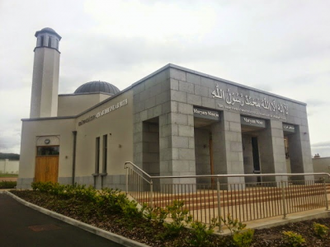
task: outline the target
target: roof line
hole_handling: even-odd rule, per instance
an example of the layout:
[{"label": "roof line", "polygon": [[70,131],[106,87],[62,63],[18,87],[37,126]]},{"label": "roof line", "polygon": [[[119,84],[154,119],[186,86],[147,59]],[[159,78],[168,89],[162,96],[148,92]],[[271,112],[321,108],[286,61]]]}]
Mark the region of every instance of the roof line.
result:
[{"label": "roof line", "polygon": [[245,89],[247,89],[261,93],[271,96],[279,98],[290,101],[296,103],[301,104],[306,106],[307,104],[303,102],[289,98],[279,95],[269,92],[258,89],[248,86],[235,82],[231,81],[218,77],[214,76],[204,73],[193,70],[183,67],[173,64],[170,63],[166,66],[162,68],[169,67],[197,75],[220,81],[235,86]]},{"label": "roof line", "polygon": [[[126,88],[122,90],[116,94],[102,101],[91,107],[76,115],[67,117],[56,117],[48,118],[26,119],[22,119],[22,121],[31,120],[41,120],[56,119],[77,118],[107,102],[114,99],[120,95],[126,92],[144,81],[169,68],[171,68],[191,73],[196,75],[201,76],[226,83],[231,85],[261,93],[289,101],[306,106],[307,104],[303,102],[281,96],[276,94],[261,90],[248,86],[235,82],[230,81],[225,79],[200,72],[183,67],[170,63],[162,67],[148,75],[135,82]],[[61,94],[58,96],[72,96],[78,94]]]}]

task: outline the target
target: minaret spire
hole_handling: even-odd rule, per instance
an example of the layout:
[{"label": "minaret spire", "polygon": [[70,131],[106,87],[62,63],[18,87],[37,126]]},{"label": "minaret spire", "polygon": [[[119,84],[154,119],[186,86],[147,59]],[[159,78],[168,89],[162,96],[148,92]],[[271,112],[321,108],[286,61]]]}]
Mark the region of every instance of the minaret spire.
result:
[{"label": "minaret spire", "polygon": [[59,41],[61,40],[61,36],[52,29],[48,27],[34,33],[37,40],[36,46],[34,50],[34,60],[33,73],[32,86],[31,103],[30,118],[51,117],[57,116],[58,102],[59,67],[60,61]]}]

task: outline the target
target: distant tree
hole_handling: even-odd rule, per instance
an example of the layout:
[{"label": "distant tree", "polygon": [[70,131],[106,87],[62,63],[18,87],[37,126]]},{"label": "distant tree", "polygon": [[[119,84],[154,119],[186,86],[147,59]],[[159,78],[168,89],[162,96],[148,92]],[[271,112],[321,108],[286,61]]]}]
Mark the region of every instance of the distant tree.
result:
[{"label": "distant tree", "polygon": [[0,153],[0,159],[5,159],[14,160],[18,160],[20,159],[20,155],[19,154],[11,153]]}]

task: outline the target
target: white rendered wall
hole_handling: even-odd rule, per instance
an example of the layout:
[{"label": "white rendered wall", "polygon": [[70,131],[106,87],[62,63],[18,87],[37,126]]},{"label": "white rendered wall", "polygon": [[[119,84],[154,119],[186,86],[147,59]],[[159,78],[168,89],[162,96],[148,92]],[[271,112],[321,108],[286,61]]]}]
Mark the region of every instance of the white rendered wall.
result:
[{"label": "white rendered wall", "polygon": [[18,174],[19,168],[19,161],[17,160],[10,160],[6,159],[4,160],[0,160],[0,173],[11,174]]},{"label": "white rendered wall", "polygon": [[[132,95],[132,91],[127,92],[122,94],[77,118],[76,126],[77,134],[76,172],[76,177],[87,176],[91,176],[95,171],[95,142],[97,137],[100,137],[101,141],[100,164],[100,171],[102,166],[103,160],[102,139],[104,135],[108,135],[107,173],[110,175],[114,175],[125,174],[124,163],[128,160],[133,161],[133,116],[132,111],[133,104]],[[127,105],[121,107],[104,115],[89,122],[79,125],[79,122],[90,117],[115,104],[127,98],[128,102]]]},{"label": "white rendered wall", "polygon": [[84,111],[106,99],[110,97],[110,96],[111,95],[95,93],[97,94],[80,94],[74,95],[76,94],[68,95],[59,95],[58,100],[58,116],[74,116]]},{"label": "white rendered wall", "polygon": [[55,119],[51,120],[41,120],[23,121],[22,126],[21,147],[20,158],[19,173],[18,188],[24,187],[23,184],[20,184],[23,179],[28,180],[30,184],[33,180],[35,175],[35,163],[37,142],[40,137],[50,136],[59,138],[60,151],[59,160],[59,177],[70,177],[72,174],[73,143],[73,133],[71,132],[75,130],[75,119]]},{"label": "white rendered wall", "polygon": [[48,117],[52,117],[57,116],[58,100],[59,67],[60,57],[60,53],[56,50],[51,48],[43,47],[37,47],[35,50],[32,85],[31,102],[30,118]]}]

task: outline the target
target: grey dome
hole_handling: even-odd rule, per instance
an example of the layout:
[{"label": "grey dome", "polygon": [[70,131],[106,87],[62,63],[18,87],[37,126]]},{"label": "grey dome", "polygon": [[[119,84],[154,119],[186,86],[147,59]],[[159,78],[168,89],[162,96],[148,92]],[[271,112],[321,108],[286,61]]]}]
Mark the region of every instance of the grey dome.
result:
[{"label": "grey dome", "polygon": [[114,95],[121,91],[115,86],[110,83],[102,81],[90,81],[92,82],[88,82],[82,85],[75,90],[74,94],[78,94],[95,93],[107,93],[113,95]]},{"label": "grey dome", "polygon": [[55,30],[51,28],[47,27],[44,28],[39,31],[46,32],[54,32],[55,34]]},{"label": "grey dome", "polygon": [[47,27],[46,27],[42,29],[41,30],[36,32],[35,35],[36,38],[39,34],[48,33],[55,35],[59,38],[60,41],[61,37],[54,29]]}]

